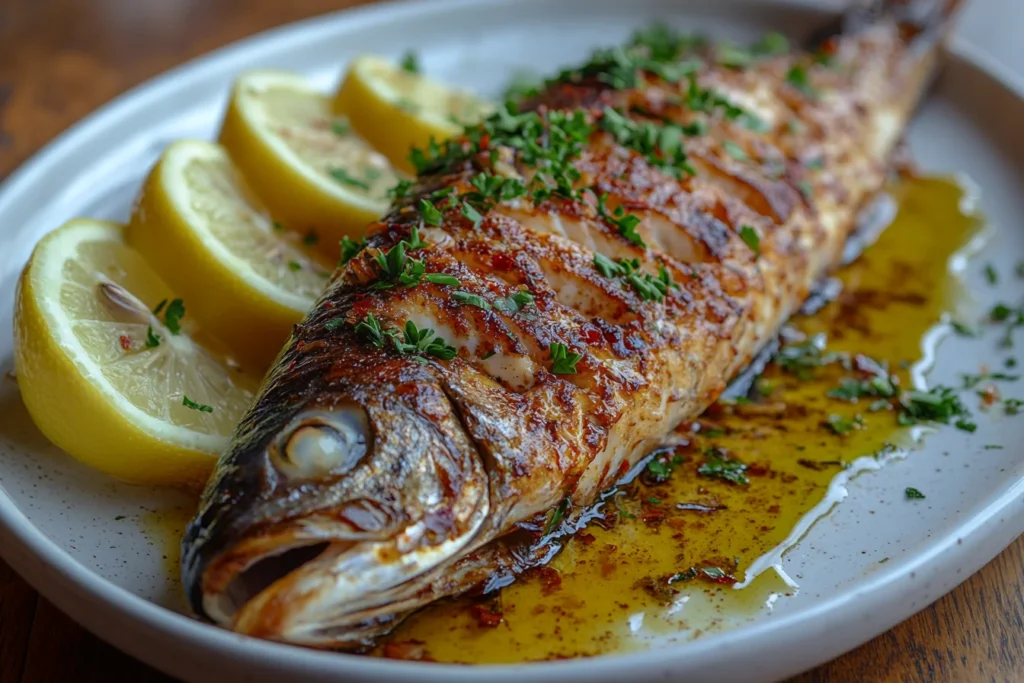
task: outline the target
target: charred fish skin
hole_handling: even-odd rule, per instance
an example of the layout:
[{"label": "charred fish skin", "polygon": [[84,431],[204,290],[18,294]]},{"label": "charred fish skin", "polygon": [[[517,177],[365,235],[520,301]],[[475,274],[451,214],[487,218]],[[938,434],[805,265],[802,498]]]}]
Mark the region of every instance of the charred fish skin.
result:
[{"label": "charred fish skin", "polygon": [[889,158],[933,68],[938,42],[955,1],[870,3],[847,16],[855,31],[829,39],[826,60],[764,47],[741,69],[718,63],[713,47],[663,32],[625,50],[599,52],[586,66],[564,74],[519,111],[503,110],[459,139],[423,154],[418,184],[404,193],[389,216],[369,229],[366,247],[335,274],[327,291],[287,344],[203,494],[200,511],[183,538],[183,580],[196,613],[241,633],[318,647],[355,647],[390,629],[402,615],[439,598],[514,575],[553,513],[572,519],[663,440],[679,422],[699,416],[800,305],[816,281],[837,264],[860,207],[884,185]]}]

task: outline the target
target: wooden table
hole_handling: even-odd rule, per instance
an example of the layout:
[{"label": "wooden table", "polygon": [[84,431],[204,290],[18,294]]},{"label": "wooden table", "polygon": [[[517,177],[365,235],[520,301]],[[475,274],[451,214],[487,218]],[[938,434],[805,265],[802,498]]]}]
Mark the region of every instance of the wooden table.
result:
[{"label": "wooden table", "polygon": [[[185,60],[261,30],[315,14],[361,3],[357,0],[77,0],[0,0],[0,178],[8,173],[66,127],[121,92]],[[945,597],[907,621],[856,650],[794,680],[867,683],[873,681],[1024,681],[1024,538],[1020,539],[989,565]],[[113,649],[81,629],[40,596],[0,561],[0,683],[158,682],[170,679]]]}]

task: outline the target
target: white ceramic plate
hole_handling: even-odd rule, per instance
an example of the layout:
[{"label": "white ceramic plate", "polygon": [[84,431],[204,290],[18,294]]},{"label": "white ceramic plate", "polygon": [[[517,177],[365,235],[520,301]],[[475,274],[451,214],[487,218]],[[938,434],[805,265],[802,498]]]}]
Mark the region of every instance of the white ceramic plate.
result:
[{"label": "white ceramic plate", "polygon": [[[977,570],[1024,530],[1024,464],[1017,446],[1024,440],[1024,418],[983,418],[975,436],[949,429],[927,440],[923,449],[878,473],[857,477],[845,502],[818,524],[784,560],[786,571],[801,582],[801,593],[741,627],[643,653],[488,669],[388,661],[303,650],[237,636],[186,617],[173,563],[175,543],[156,518],[189,515],[191,500],[178,494],[122,485],[88,470],[50,446],[34,428],[18,398],[16,383],[0,380],[0,550],[7,561],[46,596],[92,631],[133,655],[189,681],[375,680],[490,681],[641,680],[769,680],[797,672],[840,654],[917,611]],[[168,142],[181,136],[212,137],[233,75],[246,68],[271,66],[304,71],[328,88],[347,59],[361,50],[397,55],[409,47],[418,50],[429,73],[495,94],[515,69],[547,72],[583,57],[592,46],[619,43],[635,28],[657,18],[726,37],[752,38],[769,26],[799,37],[821,24],[821,17],[799,7],[817,2],[618,0],[442,0],[430,3],[389,4],[302,22],[249,39],[175,70],[126,95],[76,125],[11,177],[0,193],[0,368],[11,368],[11,310],[16,278],[38,237],[74,215],[124,219],[143,174]],[[967,173],[982,188],[981,207],[995,231],[981,258],[1008,274],[1024,254],[1024,181],[1023,87],[958,41],[942,81],[911,129],[911,146],[925,170]],[[992,339],[968,342],[953,338],[940,345],[933,381],[948,383],[996,353]],[[1024,296],[1024,285],[1007,277],[1002,292],[984,285],[977,265],[968,269],[968,282],[982,306]],[[928,491],[928,500],[911,506],[902,497],[909,484]],[[1005,444],[1004,450],[983,450],[982,444]]]}]

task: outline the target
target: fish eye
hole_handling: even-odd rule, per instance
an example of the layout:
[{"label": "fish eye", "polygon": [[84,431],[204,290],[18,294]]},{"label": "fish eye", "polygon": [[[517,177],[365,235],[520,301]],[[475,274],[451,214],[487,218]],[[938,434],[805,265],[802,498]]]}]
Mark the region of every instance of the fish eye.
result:
[{"label": "fish eye", "polygon": [[368,418],[364,409],[354,405],[348,405],[336,410],[322,410],[298,415],[282,432],[275,446],[271,448],[271,458],[276,468],[288,478],[303,479],[342,475],[352,470],[367,453],[370,436]]}]

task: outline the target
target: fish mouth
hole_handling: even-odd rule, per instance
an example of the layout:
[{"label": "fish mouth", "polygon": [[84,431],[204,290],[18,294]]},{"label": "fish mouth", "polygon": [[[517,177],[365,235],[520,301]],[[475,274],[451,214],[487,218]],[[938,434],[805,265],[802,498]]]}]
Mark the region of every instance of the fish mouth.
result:
[{"label": "fish mouth", "polygon": [[303,529],[284,529],[249,548],[234,549],[250,555],[233,573],[224,573],[224,563],[213,564],[204,576],[203,609],[212,620],[242,634],[314,647],[338,649],[358,648],[392,628],[401,615],[421,604],[417,596],[430,582],[431,570],[460,555],[475,535],[487,514],[484,509],[464,535],[411,552],[400,553],[401,546],[410,543],[420,530],[412,527],[390,542],[365,542],[303,537]]},{"label": "fish mouth", "polygon": [[[190,526],[183,543],[183,572],[194,610],[217,624],[247,635],[319,648],[350,649],[365,646],[369,639],[388,631],[403,614],[433,598],[417,597],[436,576],[435,569],[458,559],[484,531],[490,511],[488,480],[480,454],[465,433],[446,396],[420,387],[415,405],[403,405],[393,394],[362,401],[335,402],[329,407],[307,405],[258,445],[238,443],[222,469],[230,478],[243,470],[229,466],[239,459],[260,461],[261,476],[233,482],[231,504],[203,498],[206,509],[220,509],[218,514],[202,515]],[[218,488],[212,481],[208,493]]]}]

